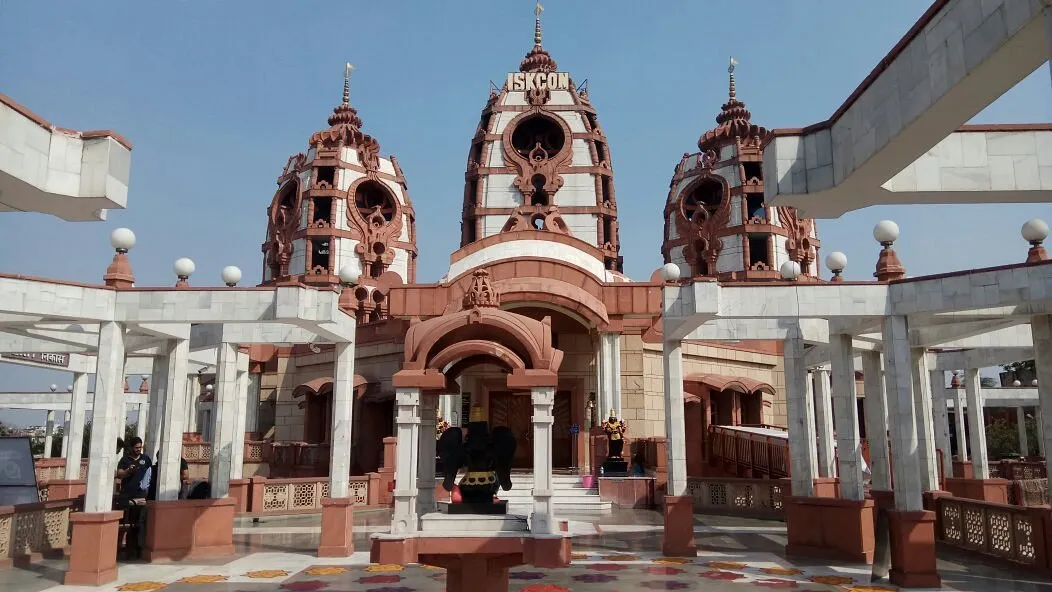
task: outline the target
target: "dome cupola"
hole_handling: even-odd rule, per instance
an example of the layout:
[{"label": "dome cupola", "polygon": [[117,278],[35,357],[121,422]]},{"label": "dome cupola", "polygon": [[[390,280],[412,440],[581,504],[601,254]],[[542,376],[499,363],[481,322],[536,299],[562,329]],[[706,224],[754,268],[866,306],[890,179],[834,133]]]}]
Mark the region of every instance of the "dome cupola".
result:
[{"label": "dome cupola", "polygon": [[665,225],[662,253],[665,263],[675,263],[694,277],[713,277],[725,281],[780,281],[779,266],[786,261],[791,260],[800,264],[802,280],[818,280],[819,268],[815,263],[820,245],[813,220],[799,218],[796,208],[786,207],[769,208],[764,204],[763,143],[769,131],[751,122],[751,113],[737,95],[735,76],[736,59],[730,58],[728,97],[716,119],[717,126],[703,134],[698,141],[699,152],[684,154],[674,173],[664,211]]},{"label": "dome cupola", "polygon": [[309,285],[339,285],[339,269],[347,265],[357,266],[361,276],[355,290],[360,322],[380,320],[386,315],[386,292],[392,284],[415,282],[416,256],[415,218],[404,175],[395,156],[382,157],[378,140],[361,131],[362,120],[350,102],[350,74],[353,66],[346,64],[342,101],[328,118],[329,127],[311,135],[307,152],[291,156],[277,182],[278,189],[269,207],[267,237],[262,246],[264,257],[263,284],[303,283]]},{"label": "dome cupola", "polygon": [[556,241],[575,246],[581,256],[598,259],[603,269],[617,274],[622,270],[612,169],[608,145],[585,87],[576,87],[568,73],[559,71],[550,53],[543,46],[541,19],[542,6],[538,3],[535,9],[534,43],[516,71],[508,74],[503,88],[492,88],[469,149],[462,214],[462,248],[496,235],[507,234],[532,241],[551,239],[552,234],[564,236]]}]

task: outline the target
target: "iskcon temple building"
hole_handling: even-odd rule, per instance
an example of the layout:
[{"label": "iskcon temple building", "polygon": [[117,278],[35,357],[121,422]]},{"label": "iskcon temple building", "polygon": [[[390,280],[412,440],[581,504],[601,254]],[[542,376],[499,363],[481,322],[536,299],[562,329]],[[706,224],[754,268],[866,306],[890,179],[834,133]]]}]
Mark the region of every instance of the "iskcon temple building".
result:
[{"label": "iskcon temple building", "polygon": [[[675,164],[664,197],[664,232],[652,242],[664,263],[647,278],[625,275],[613,154],[584,74],[562,69],[545,45],[539,3],[527,53],[488,94],[466,148],[460,245],[436,284],[418,279],[419,237],[455,220],[417,220],[410,189],[413,177],[352,104],[349,63],[335,109],[280,170],[260,227],[262,274],[257,281],[228,265],[218,286],[198,277],[192,260],[176,259],[172,286],[140,286],[135,280],[135,232],[112,230],[113,258],[92,284],[0,273],[0,362],[71,372],[71,385],[39,393],[0,393],[0,407],[47,411],[45,452],[34,460],[27,439],[0,439],[0,585],[24,566],[48,561],[65,585],[151,591],[193,584],[280,586],[281,590],[320,590],[351,573],[357,589],[560,592],[617,582],[646,589],[691,589],[719,581],[749,588],[874,591],[903,588],[984,590],[1052,578],[1052,516],[1046,450],[1052,440],[1052,317],[1052,263],[1043,244],[1050,229],[1040,218],[1022,221],[1018,258],[1001,266],[910,278],[908,254],[895,251],[901,230],[893,220],[874,221],[872,266],[871,281],[846,281],[844,253],[823,248],[818,229],[847,212],[895,204],[1048,203],[1052,186],[1052,124],[968,125],[973,116],[1050,59],[1052,8],[1038,0],[937,0],[828,120],[801,128],[764,128],[737,92],[735,59],[730,59],[725,103],[710,106],[714,121]],[[42,212],[69,221],[105,220],[105,210],[128,207],[132,143],[115,132],[62,129],[0,94],[0,212]],[[113,443],[125,435],[130,413],[151,465],[153,494],[129,500]],[[984,408],[1010,419],[1016,453],[995,459]],[[980,369],[1031,363],[997,388],[982,383]],[[50,444],[58,424],[64,436],[59,456]],[[399,582],[423,587],[361,588]]]}]

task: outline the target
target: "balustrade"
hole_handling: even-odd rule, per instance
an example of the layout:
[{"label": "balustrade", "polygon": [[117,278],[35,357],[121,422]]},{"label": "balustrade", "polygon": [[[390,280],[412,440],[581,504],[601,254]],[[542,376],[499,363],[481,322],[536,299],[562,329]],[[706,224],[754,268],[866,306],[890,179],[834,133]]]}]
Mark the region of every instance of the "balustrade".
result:
[{"label": "balustrade", "polygon": [[938,498],[938,538],[942,543],[984,555],[1044,570],[1050,568],[1045,543],[1050,515],[1047,508],[1030,508],[952,497]]},{"label": "balustrade", "polygon": [[764,518],[781,518],[783,514],[783,491],[781,483],[767,479],[741,479],[731,478],[723,479],[690,477],[688,481],[688,493],[693,499],[695,511],[701,513],[715,513]]}]

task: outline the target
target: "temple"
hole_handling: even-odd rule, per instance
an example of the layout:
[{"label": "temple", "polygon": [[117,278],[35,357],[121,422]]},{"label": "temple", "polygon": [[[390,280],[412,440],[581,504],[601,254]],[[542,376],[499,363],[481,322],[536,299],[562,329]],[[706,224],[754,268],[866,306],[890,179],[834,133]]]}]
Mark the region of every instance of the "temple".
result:
[{"label": "temple", "polygon": [[[948,561],[975,581],[1052,574],[1047,448],[1052,438],[1052,312],[1052,264],[1043,245],[1050,228],[1039,218],[1024,221],[1018,259],[1002,266],[910,278],[895,221],[875,220],[871,281],[845,281],[846,255],[823,250],[815,220],[886,203],[1049,202],[1052,126],[967,126],[968,119],[1049,59],[1050,8],[1040,3],[937,0],[829,120],[803,128],[769,129],[756,123],[737,87],[737,60],[730,58],[725,99],[674,168],[663,207],[662,266],[642,279],[624,274],[612,152],[583,75],[562,69],[544,44],[540,4],[536,6],[532,45],[490,91],[467,149],[459,246],[436,284],[417,280],[418,228],[406,172],[394,156],[385,156],[351,101],[352,65],[344,68],[343,93],[326,122],[280,170],[266,209],[259,282],[228,265],[218,286],[198,286],[193,260],[176,259],[172,287],[135,285],[132,230],[112,231],[113,258],[95,285],[0,274],[0,362],[69,371],[72,384],[38,393],[0,393],[0,407],[46,410],[45,440],[32,482],[0,482],[0,495],[29,495],[33,500],[0,507],[0,567],[59,554],[65,584],[158,590],[186,579],[134,583],[126,550],[151,563],[226,559],[257,543],[259,519],[300,515],[313,537],[303,551],[326,562],[303,573],[336,576],[344,563],[390,573],[441,568],[446,590],[509,590],[509,572],[530,580],[633,561],[675,590],[691,587],[679,574],[782,588],[812,585],[864,586],[871,574],[905,588],[939,588]],[[116,133],[59,129],[0,94],[0,210],[45,212],[70,221],[103,219],[105,209],[127,207],[130,144]],[[136,510],[115,506],[113,441],[125,434],[130,410],[155,466],[155,496]],[[698,537],[774,528],[762,555],[784,563],[755,568],[727,557],[759,552],[750,538],[717,552]],[[946,550],[956,548],[998,563],[1005,570],[978,576]],[[832,570],[798,581],[759,577],[802,575],[821,560]],[[1001,384],[984,382],[980,369],[1004,366]],[[182,495],[183,479],[208,486],[199,497]],[[650,559],[626,559],[619,544]],[[710,514],[731,515],[727,522],[705,523]],[[468,498],[473,512],[450,510]]]}]

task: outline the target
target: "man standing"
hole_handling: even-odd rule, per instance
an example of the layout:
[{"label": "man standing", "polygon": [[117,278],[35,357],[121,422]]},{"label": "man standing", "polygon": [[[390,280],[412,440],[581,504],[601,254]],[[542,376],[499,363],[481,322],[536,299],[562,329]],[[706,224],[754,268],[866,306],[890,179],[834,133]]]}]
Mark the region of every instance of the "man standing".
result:
[{"label": "man standing", "polygon": [[128,450],[124,457],[119,461],[116,475],[120,482],[120,490],[119,499],[123,506],[132,500],[145,498],[151,481],[152,465],[151,459],[143,453],[143,443],[141,438],[136,437],[131,442]]}]

